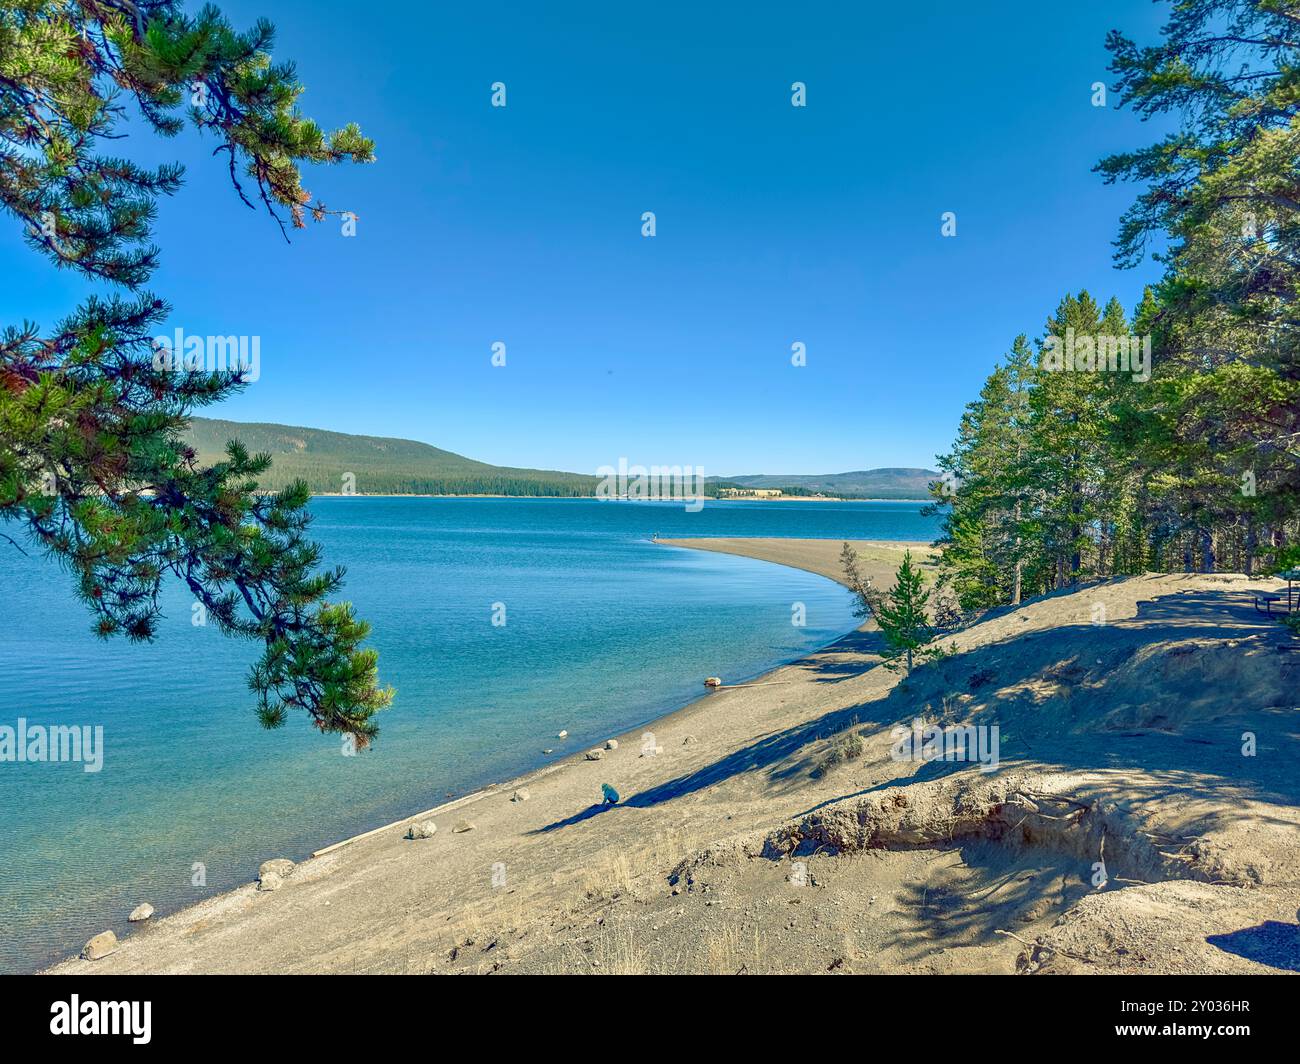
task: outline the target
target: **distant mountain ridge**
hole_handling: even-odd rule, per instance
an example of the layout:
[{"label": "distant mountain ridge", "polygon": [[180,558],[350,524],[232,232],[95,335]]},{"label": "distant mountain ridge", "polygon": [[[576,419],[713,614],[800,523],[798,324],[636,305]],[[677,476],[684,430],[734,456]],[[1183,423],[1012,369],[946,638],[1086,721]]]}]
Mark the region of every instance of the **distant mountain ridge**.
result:
[{"label": "distant mountain ridge", "polygon": [[930,497],[929,485],[941,476],[937,471],[922,468],[890,467],[833,474],[811,475],[779,475],[765,474],[722,477],[717,479],[721,484],[751,488],[792,488],[842,497],[882,499],[926,499]]},{"label": "distant mountain ridge", "polygon": [[[295,480],[305,480],[314,494],[336,494],[346,490],[345,474],[352,474],[357,494],[486,495],[592,497],[602,478],[595,475],[490,465],[425,443],[405,439],[352,434],[272,423],[249,423],[194,417],[185,436],[204,464],[223,460],[227,441],[238,437],[251,452],[271,454],[272,466],[259,485],[266,490],[280,490]],[[713,494],[719,485],[752,488],[788,488],[799,494],[821,493],[846,497],[889,499],[927,499],[929,483],[939,476],[930,470],[893,468],[821,475],[756,475],[708,478],[706,492]]]}]

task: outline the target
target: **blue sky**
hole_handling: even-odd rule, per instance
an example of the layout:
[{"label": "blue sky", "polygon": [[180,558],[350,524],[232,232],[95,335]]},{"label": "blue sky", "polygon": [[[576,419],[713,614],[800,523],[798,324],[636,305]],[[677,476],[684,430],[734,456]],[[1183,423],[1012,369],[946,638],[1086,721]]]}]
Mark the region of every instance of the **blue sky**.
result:
[{"label": "blue sky", "polygon": [[[359,217],[356,238],[343,238],[333,219],[283,242],[273,222],[239,203],[211,146],[191,134],[161,144],[127,141],[132,158],[186,162],[187,187],[161,204],[156,236],[164,255],[151,287],[174,305],[170,329],[261,337],[261,379],[210,415],[414,438],[494,463],[587,471],[619,461],[702,465],[708,473],[817,473],[931,462],[951,442],[961,410],[1018,331],[1036,335],[1063,293],[1083,288],[1133,305],[1157,269],[1114,270],[1110,243],[1134,189],[1105,187],[1090,168],[1103,153],[1144,144],[1157,133],[1125,111],[1091,106],[1091,83],[1106,79],[1105,31],[1113,26],[1151,42],[1167,9],[1144,0],[1101,0],[1087,4],[652,3],[358,3],[333,0],[236,0],[220,5],[241,26],[264,14],[278,26],[276,58],[294,58],[307,89],[301,107],[328,128],[354,119],[378,142],[376,165],[313,170],[306,187]],[[0,321],[51,324],[91,288],[27,251],[11,222],[0,248]],[[807,83],[807,107],[790,106],[792,82]],[[942,212],[956,212],[957,237],[940,236]],[[656,212],[657,236],[641,236],[642,212]],[[507,107],[490,106],[495,81],[506,83]],[[506,367],[490,365],[493,342],[506,343]],[[791,366],[791,343],[806,344],[807,365]]]}]

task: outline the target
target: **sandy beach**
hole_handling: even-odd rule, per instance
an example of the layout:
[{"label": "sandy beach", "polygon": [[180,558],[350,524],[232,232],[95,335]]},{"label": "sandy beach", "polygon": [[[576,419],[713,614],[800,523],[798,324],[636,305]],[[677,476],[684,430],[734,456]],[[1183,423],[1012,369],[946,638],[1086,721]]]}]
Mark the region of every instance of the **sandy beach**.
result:
[{"label": "sandy beach", "polygon": [[[943,640],[955,653],[905,679],[879,665],[877,633],[867,629],[742,687],[713,691],[687,707],[587,754],[548,734],[537,740],[567,755],[530,777],[492,787],[410,821],[437,823],[432,838],[406,839],[408,821],[368,833],[299,863],[275,891],[248,885],[133,929],[108,958],[64,961],[52,972],[837,972],[1295,972],[1300,873],[1300,785],[1292,707],[1300,671],[1294,638],[1251,608],[1251,592],[1276,581],[1180,574],[1117,580],[1004,609]],[[995,773],[967,763],[899,761],[890,756],[893,727],[917,720],[1000,727],[1002,759]],[[839,577],[839,540],[660,540],[665,549],[709,548]],[[887,588],[904,548],[928,556],[923,544],[856,543],[864,572]],[[620,795],[617,806],[600,807],[605,783]],[[1107,623],[1092,623],[1101,601]]]}]

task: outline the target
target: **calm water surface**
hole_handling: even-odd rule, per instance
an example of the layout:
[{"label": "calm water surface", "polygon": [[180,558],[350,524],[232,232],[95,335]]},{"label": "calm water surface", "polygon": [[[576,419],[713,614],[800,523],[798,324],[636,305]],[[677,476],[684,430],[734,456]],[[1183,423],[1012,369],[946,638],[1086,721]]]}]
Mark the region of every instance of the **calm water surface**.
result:
[{"label": "calm water surface", "polygon": [[[326,546],[328,562],[349,568],[344,594],[372,624],[383,680],[399,689],[373,751],[344,757],[339,738],[318,735],[299,714],[276,733],[258,727],[243,677],[256,649],[191,624],[190,597],[170,587],[160,639],[150,646],[97,642],[60,569],[5,546],[0,552],[0,662],[9,703],[0,708],[0,723],[103,725],[105,763],[97,774],[74,764],[0,764],[0,971],[31,970],[79,950],[89,936],[110,926],[123,935],[130,908],[147,899],[162,914],[252,879],[261,859],[282,855],[299,859],[318,847],[541,765],[548,746],[559,754],[580,750],[692,701],[706,674],[745,679],[826,644],[855,627],[847,592],[818,576],[746,559],[655,546],[650,536],[766,536],[930,540],[936,524],[911,503],[717,503],[692,515],[677,504],[550,500],[365,498],[315,499],[314,535]],[[791,625],[793,602],[806,604],[807,626]],[[505,604],[506,625],[492,626],[493,603]],[[198,864],[207,882],[193,885]]]}]

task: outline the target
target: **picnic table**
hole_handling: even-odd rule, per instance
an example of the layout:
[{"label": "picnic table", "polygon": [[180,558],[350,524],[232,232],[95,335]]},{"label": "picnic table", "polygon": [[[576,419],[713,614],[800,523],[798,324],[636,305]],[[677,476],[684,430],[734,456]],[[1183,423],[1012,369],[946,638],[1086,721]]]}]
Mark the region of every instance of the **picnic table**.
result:
[{"label": "picnic table", "polygon": [[[1300,569],[1289,569],[1277,574],[1279,578],[1287,581],[1285,610],[1288,614],[1300,607],[1300,587],[1294,588],[1294,603],[1293,599],[1293,585],[1300,582]],[[1256,596],[1255,603],[1256,610],[1271,615],[1273,604],[1282,602],[1282,595],[1275,593],[1261,593]],[[1260,610],[1261,602],[1264,608]]]},{"label": "picnic table", "polygon": [[[1287,609],[1290,613],[1293,609],[1292,602],[1292,588],[1293,582],[1300,582],[1300,569],[1291,569],[1280,572],[1279,577],[1287,581]],[[1300,589],[1297,589],[1297,605],[1300,605]]]}]

